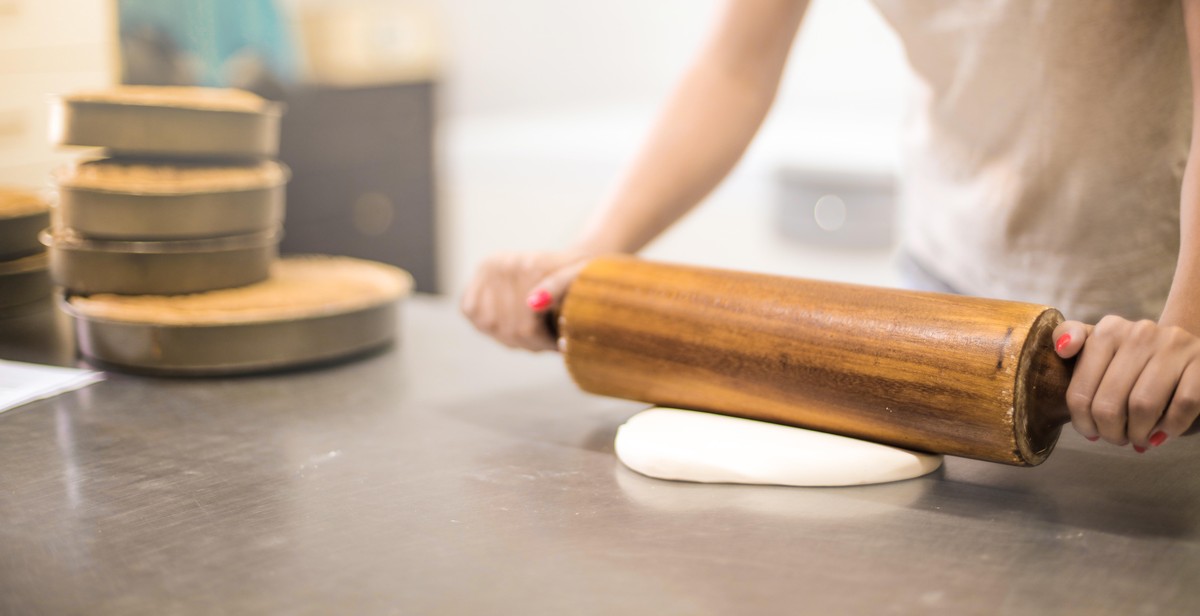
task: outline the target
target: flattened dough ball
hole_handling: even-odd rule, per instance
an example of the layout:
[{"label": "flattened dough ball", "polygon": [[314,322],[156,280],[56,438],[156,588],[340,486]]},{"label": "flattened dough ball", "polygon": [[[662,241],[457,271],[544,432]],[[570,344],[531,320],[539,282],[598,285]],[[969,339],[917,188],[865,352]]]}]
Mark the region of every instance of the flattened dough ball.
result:
[{"label": "flattened dough ball", "polygon": [[652,408],[635,415],[619,428],[614,445],[618,458],[632,470],[654,478],[705,483],[728,483],[797,486],[844,486],[882,483],[914,478],[930,473],[942,465],[942,456],[911,451],[895,447],[799,428],[702,412],[664,408]]}]

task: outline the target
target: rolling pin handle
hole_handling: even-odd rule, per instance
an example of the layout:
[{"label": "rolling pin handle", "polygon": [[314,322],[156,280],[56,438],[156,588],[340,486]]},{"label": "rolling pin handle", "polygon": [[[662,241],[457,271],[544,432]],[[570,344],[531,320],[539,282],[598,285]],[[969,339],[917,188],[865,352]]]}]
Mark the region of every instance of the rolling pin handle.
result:
[{"label": "rolling pin handle", "polygon": [[542,313],[543,326],[552,339],[557,341],[559,337],[559,311],[558,306],[553,306]]},{"label": "rolling pin handle", "polygon": [[569,284],[566,289],[561,293],[541,315],[543,326],[560,351],[562,350],[562,342],[560,334],[560,319],[563,307],[570,288]]}]

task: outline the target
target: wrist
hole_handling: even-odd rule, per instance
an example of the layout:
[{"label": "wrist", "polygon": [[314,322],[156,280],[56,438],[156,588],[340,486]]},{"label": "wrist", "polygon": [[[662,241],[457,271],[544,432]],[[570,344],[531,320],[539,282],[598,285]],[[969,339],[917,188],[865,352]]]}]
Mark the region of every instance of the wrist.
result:
[{"label": "wrist", "polygon": [[1183,302],[1177,301],[1177,294],[1173,291],[1166,304],[1157,323],[1162,326],[1174,326],[1179,327],[1195,335],[1200,336],[1200,312]]},{"label": "wrist", "polygon": [[1181,328],[1194,335],[1200,336],[1200,321],[1197,320],[1196,315],[1188,315],[1166,309],[1163,313],[1158,322],[1159,326],[1173,326]]}]

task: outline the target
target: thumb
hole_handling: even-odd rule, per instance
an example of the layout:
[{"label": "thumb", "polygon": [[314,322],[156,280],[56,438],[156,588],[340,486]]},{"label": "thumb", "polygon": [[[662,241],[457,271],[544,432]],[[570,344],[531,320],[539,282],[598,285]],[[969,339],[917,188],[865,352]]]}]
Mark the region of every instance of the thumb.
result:
[{"label": "thumb", "polygon": [[1085,342],[1092,330],[1092,326],[1081,322],[1068,320],[1063,322],[1055,328],[1053,335],[1055,350],[1059,356],[1065,359],[1076,356],[1083,348]]},{"label": "thumb", "polygon": [[567,289],[570,284],[586,264],[586,260],[558,269],[540,281],[529,291],[526,302],[530,309],[536,312],[544,312],[560,306]]},{"label": "thumb", "polygon": [[527,304],[532,311],[541,315],[544,329],[560,352],[565,351],[563,345],[565,341],[559,337],[558,309],[561,305],[565,294],[570,284],[586,264],[585,260],[560,269],[539,282],[528,295]]}]

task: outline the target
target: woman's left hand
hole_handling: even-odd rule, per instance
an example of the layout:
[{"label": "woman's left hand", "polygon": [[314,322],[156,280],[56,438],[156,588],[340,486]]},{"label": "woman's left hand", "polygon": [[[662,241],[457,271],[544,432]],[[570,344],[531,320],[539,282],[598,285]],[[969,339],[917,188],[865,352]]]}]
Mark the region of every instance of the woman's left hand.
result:
[{"label": "woman's left hand", "polygon": [[1187,432],[1200,413],[1200,338],[1179,327],[1163,326],[1148,320],[1134,322],[1115,316],[1106,316],[1094,326],[1068,320],[1055,329],[1056,350],[1062,358],[1078,357],[1066,396],[1072,424],[1084,437],[1094,441],[1101,438],[1116,445],[1132,444],[1139,453]]}]

